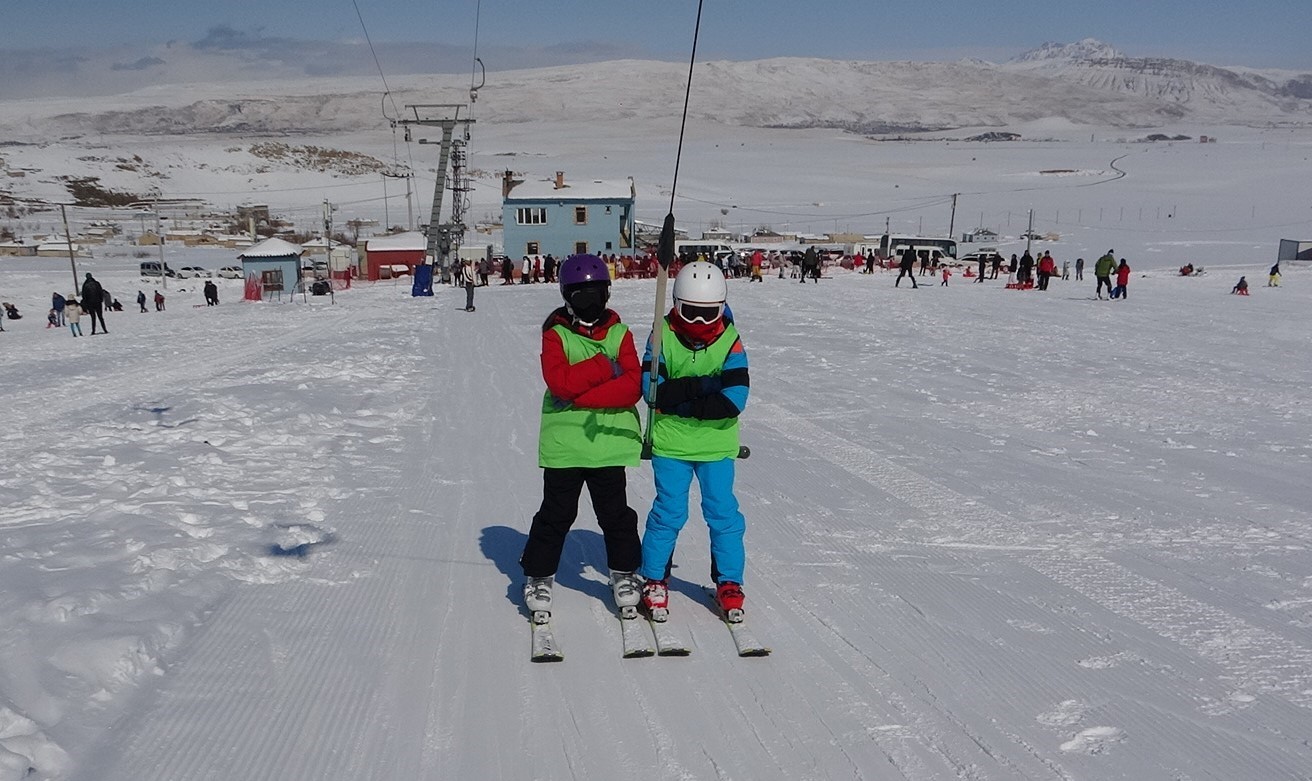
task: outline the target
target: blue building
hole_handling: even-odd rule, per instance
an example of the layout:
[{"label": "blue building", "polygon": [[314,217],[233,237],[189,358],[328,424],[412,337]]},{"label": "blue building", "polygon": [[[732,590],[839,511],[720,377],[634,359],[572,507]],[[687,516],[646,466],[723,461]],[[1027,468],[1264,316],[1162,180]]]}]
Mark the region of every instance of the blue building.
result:
[{"label": "blue building", "polygon": [[249,279],[253,276],[260,283],[262,298],[281,298],[284,293],[289,294],[296,292],[301,273],[301,257],[304,249],[296,244],[277,238],[269,238],[243,251],[238,257],[242,264],[243,276]]},{"label": "blue building", "polygon": [[593,181],[575,184],[565,183],[563,172],[557,172],[554,181],[516,182],[507,175],[503,181],[503,251],[512,258],[550,254],[560,258],[582,253],[625,256],[633,256],[635,188],[632,178],[619,182]]}]

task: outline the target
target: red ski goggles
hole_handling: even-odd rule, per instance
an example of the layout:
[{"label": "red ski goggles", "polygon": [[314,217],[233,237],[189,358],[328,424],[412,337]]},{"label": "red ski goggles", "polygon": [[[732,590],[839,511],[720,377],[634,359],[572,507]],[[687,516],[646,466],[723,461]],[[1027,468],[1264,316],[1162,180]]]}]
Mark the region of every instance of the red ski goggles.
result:
[{"label": "red ski goggles", "polygon": [[677,303],[677,312],[685,322],[709,324],[716,322],[722,315],[725,303],[707,304],[681,301]]}]

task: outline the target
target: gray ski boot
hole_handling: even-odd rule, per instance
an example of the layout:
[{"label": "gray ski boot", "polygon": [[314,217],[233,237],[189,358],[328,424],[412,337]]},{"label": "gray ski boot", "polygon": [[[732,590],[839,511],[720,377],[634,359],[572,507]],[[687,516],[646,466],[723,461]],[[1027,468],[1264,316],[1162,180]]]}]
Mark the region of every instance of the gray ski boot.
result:
[{"label": "gray ski boot", "polygon": [[640,602],[643,579],[634,572],[626,572],[610,570],[610,582],[615,603],[620,611],[620,617],[624,619],[636,618],[638,614],[637,606]]},{"label": "gray ski boot", "polygon": [[527,577],[524,586],[524,602],[530,612],[533,623],[544,624],[550,620],[552,596],[552,591],[554,584],[554,575],[540,578]]}]

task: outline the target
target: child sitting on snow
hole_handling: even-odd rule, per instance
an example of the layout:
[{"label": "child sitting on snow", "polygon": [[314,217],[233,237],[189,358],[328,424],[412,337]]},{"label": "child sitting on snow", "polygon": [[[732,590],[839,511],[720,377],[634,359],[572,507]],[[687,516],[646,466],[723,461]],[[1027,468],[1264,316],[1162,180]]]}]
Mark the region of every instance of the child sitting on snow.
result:
[{"label": "child sitting on snow", "polygon": [[1243,275],[1231,291],[1231,294],[1248,295],[1248,284],[1245,277]]}]

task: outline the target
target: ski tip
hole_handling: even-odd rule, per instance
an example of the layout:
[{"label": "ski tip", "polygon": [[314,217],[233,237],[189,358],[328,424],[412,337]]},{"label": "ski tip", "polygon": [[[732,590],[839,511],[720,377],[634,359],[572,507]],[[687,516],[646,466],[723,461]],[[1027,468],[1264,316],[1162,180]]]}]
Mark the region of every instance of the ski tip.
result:
[{"label": "ski tip", "polygon": [[656,655],[655,649],[645,648],[624,653],[622,658],[629,659],[650,658]]},{"label": "ski tip", "polygon": [[743,658],[764,657],[771,655],[772,649],[762,647],[760,648],[750,648],[741,650],[738,655]]},{"label": "ski tip", "polygon": [[558,653],[550,653],[532,656],[531,661],[534,663],[543,663],[562,662],[564,659],[563,655]]},{"label": "ski tip", "polygon": [[676,648],[669,648],[660,650],[657,655],[663,657],[687,657],[691,655],[691,649],[681,647]]}]

